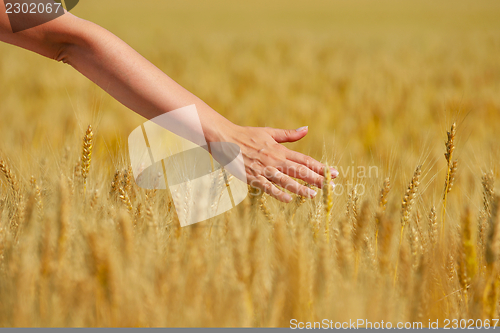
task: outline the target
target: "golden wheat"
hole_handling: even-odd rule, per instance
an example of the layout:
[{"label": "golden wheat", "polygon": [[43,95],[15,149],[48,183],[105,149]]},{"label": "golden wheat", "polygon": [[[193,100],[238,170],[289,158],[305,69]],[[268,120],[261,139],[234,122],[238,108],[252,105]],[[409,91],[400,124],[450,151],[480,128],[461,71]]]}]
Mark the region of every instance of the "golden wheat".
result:
[{"label": "golden wheat", "polygon": [[451,127],[450,131],[447,132],[447,140],[445,143],[446,149],[445,156],[447,164],[447,172],[444,186],[442,206],[441,225],[441,240],[443,243],[445,232],[445,226],[446,212],[447,198],[453,184],[454,176],[456,172],[457,165],[457,161],[452,161],[453,154],[455,147],[456,125],[454,122]]},{"label": "golden wheat", "polygon": [[[313,199],[296,195],[288,205],[250,191],[248,198],[227,213],[181,229],[176,208],[168,190],[145,190],[135,184],[127,150],[127,134],[145,121],[99,90],[79,74],[57,63],[0,43],[0,81],[0,143],[0,325],[20,327],[200,327],[289,327],[291,318],[307,323],[325,318],[339,323],[362,318],[372,322],[422,322],[424,327],[437,320],[454,319],[478,322],[499,318],[499,279],[498,182],[500,111],[498,45],[498,6],[489,0],[478,0],[464,10],[465,1],[364,2],[363,11],[384,14],[384,21],[366,20],[357,2],[288,1],[285,15],[281,5],[222,1],[196,9],[181,1],[175,7],[161,1],[134,7],[138,24],[133,29],[119,21],[122,15],[103,15],[115,8],[113,2],[102,2],[100,12],[84,6],[79,9],[85,18],[105,24],[165,72],[233,122],[245,126],[295,128],[308,122],[309,134],[287,147],[335,165],[339,171],[334,192],[328,187]],[[82,149],[81,123],[107,130],[92,134],[92,154]],[[224,28],[225,20],[210,20],[215,12],[231,12],[231,32]],[[163,30],[155,27],[166,11],[172,13]],[[186,24],[184,13],[194,13],[198,24]],[[263,10],[267,12],[254,27],[250,18]],[[406,13],[414,13],[410,20],[400,20]]]},{"label": "golden wheat", "polygon": [[324,170],[323,198],[323,203],[325,211],[325,236],[328,244],[330,241],[330,236],[329,232],[330,224],[331,213],[333,205],[333,188],[331,174],[330,169],[326,163]]},{"label": "golden wheat", "polygon": [[81,175],[83,179],[84,184],[84,188],[86,189],[87,179],[89,173],[92,155],[93,145],[93,137],[94,135],[90,124],[87,129],[86,133],[83,139],[82,149],[81,162]]}]

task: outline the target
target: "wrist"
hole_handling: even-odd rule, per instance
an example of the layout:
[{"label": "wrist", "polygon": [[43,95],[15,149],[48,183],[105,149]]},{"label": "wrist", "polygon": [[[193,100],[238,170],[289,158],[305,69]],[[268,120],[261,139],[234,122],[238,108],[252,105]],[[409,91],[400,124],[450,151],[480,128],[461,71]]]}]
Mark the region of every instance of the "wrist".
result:
[{"label": "wrist", "polygon": [[215,142],[226,142],[231,141],[231,139],[238,131],[239,126],[233,123],[216,112],[216,111],[212,110],[208,114],[200,112],[200,118],[205,138],[208,143]]},{"label": "wrist", "polygon": [[233,142],[232,137],[233,139],[238,132],[239,126],[235,124],[224,118],[225,119],[214,123],[205,133],[205,138],[208,143],[215,142]]}]

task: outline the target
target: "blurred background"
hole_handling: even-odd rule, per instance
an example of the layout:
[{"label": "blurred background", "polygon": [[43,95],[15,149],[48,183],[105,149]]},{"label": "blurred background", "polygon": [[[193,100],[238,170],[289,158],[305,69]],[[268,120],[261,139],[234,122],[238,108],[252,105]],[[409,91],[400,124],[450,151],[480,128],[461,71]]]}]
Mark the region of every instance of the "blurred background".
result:
[{"label": "blurred background", "polygon": [[[358,203],[367,200],[375,211],[384,177],[390,177],[392,189],[387,211],[399,237],[401,202],[417,164],[423,165],[415,208],[415,221],[428,214],[434,204],[440,210],[447,165],[444,157],[446,132],[454,121],[457,125],[454,158],[458,158],[458,169],[445,213],[451,232],[459,230],[460,215],[468,202],[475,217],[483,212],[482,173],[491,170],[498,180],[500,153],[500,2],[491,0],[452,0],[431,1],[369,0],[177,1],[82,0],[71,13],[105,27],[125,41],[171,77],[238,125],[293,128],[309,125],[309,133],[302,141],[287,145],[337,167],[340,173],[337,184],[361,183],[367,186]],[[388,293],[372,299],[373,281],[367,278],[364,289],[345,287],[351,280],[339,285],[339,270],[330,257],[317,263],[318,277],[326,276],[324,285],[306,277],[315,270],[312,263],[322,255],[308,231],[321,225],[322,197],[286,206],[269,200],[250,198],[232,212],[194,228],[179,228],[163,192],[154,206],[140,189],[135,189],[136,201],[127,201],[122,188],[121,198],[134,214],[135,260],[129,259],[115,242],[126,225],[127,218],[119,216],[119,200],[107,193],[116,170],[128,169],[127,137],[145,119],[124,107],[69,66],[6,44],[0,44],[0,157],[6,158],[24,188],[29,188],[31,174],[38,180],[46,211],[44,226],[56,245],[57,230],[63,230],[66,200],[60,175],[71,184],[81,178],[82,137],[90,123],[95,132],[94,149],[87,190],[95,199],[81,204],[82,195],[68,196],[73,201],[68,255],[51,259],[57,269],[52,276],[31,261],[39,251],[28,232],[20,241],[10,236],[20,259],[6,255],[0,293],[0,322],[18,326],[43,325],[111,326],[116,325],[206,325],[217,326],[284,325],[285,319],[265,319],[274,307],[268,297],[277,293],[277,303],[286,304],[282,313],[301,313],[311,319],[309,298],[317,302],[315,316],[357,318],[376,308],[381,318],[402,319],[417,303],[407,295],[407,270],[401,269],[401,299],[388,301]],[[299,205],[303,205],[294,222],[308,232],[300,233],[314,246],[303,246],[305,257],[289,265],[279,256],[296,249],[296,243],[269,242],[274,229],[269,212],[292,221]],[[446,293],[457,296],[457,309],[463,305],[455,279],[445,291],[436,277],[429,275],[430,307],[442,307],[435,316],[467,318],[467,311],[450,310]],[[334,228],[343,223],[355,198],[346,193],[333,199]],[[316,289],[314,298],[278,295],[305,282]],[[259,282],[243,286],[238,272],[256,261]],[[149,207],[145,220],[159,221],[153,241],[140,233],[153,222],[144,222],[139,210]],[[255,231],[259,238],[254,252],[239,248]],[[214,225],[220,226],[214,239],[204,234],[206,245],[197,238]],[[47,312],[30,309],[26,304],[48,301]],[[379,172],[361,177],[353,169],[375,167]],[[435,272],[455,274],[453,270],[437,261]],[[232,251],[236,252],[234,264],[218,260]],[[8,198],[8,182],[0,182],[0,195]],[[460,244],[453,232],[445,245]],[[241,310],[241,304],[254,305],[258,316],[253,316],[252,308]],[[325,290],[332,293],[327,303],[320,303]],[[392,275],[384,285],[392,296]],[[117,300],[107,302],[105,295],[115,292]],[[90,261],[86,244],[97,253]],[[370,269],[364,277],[380,277]],[[43,298],[44,282],[51,296]],[[208,284],[196,278],[204,273]],[[249,260],[240,260],[239,253],[245,253]],[[292,280],[300,272],[305,280]],[[279,255],[269,258],[270,248]],[[40,243],[51,244],[48,235]],[[52,262],[41,258],[41,266]],[[40,292],[32,284],[40,282]],[[218,305],[213,312],[204,309]],[[12,204],[9,213],[18,209]]]},{"label": "blurred background", "polygon": [[[257,1],[247,2],[190,0],[153,2],[85,0],[73,10],[73,14],[96,23],[116,34],[166,73],[232,121],[241,125],[292,128],[308,125],[311,131],[306,138],[290,146],[320,159],[325,154],[340,165],[373,163],[386,169],[411,166],[410,171],[418,161],[427,160],[432,167],[441,156],[443,133],[454,120],[458,125],[460,154],[466,154],[469,169],[477,172],[477,163],[488,169],[498,158],[497,134],[500,122],[500,3],[495,1],[345,1]],[[125,141],[130,131],[145,120],[122,106],[70,67],[5,44],[0,44],[0,105],[2,150],[8,150],[11,145],[27,150],[42,149],[48,154],[63,154],[60,150],[47,151],[62,140],[72,146],[90,123],[97,127],[97,154],[113,159],[126,153]]]}]

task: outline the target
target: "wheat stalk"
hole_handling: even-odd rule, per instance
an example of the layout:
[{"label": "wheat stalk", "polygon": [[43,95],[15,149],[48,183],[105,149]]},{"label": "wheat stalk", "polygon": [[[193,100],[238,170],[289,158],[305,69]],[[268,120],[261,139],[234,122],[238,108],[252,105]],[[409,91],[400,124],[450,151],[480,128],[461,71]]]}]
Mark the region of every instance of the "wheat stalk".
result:
[{"label": "wheat stalk", "polygon": [[419,180],[421,173],[421,164],[416,169],[412,178],[409,184],[404,197],[402,201],[402,206],[401,229],[401,234],[400,243],[401,243],[403,236],[404,229],[410,219],[412,209],[414,202],[418,189],[419,184],[420,184]]},{"label": "wheat stalk", "polygon": [[133,211],[133,206],[129,197],[127,193],[123,188],[119,188],[119,198],[125,206],[129,212],[130,213],[134,212]]},{"label": "wheat stalk", "polygon": [[100,198],[100,193],[98,189],[96,189],[93,194],[90,202],[90,206],[92,209],[96,208]]},{"label": "wheat stalk", "polygon": [[346,218],[339,221],[339,227],[340,231],[339,236],[337,239],[337,244],[336,248],[337,250],[336,255],[341,271],[345,278],[349,278],[351,275],[351,264],[353,260],[353,254],[352,230],[349,219]]},{"label": "wheat stalk", "polygon": [[461,230],[463,251],[465,255],[465,265],[467,273],[468,282],[470,282],[475,276],[477,272],[477,266],[476,250],[473,242],[472,225],[470,214],[470,210],[469,206],[466,206],[463,213],[462,218]]},{"label": "wheat stalk", "polygon": [[[290,225],[294,226],[294,222],[293,224],[294,218],[295,216],[300,207],[305,203],[306,199],[306,197],[304,196],[296,195],[295,198],[294,203],[292,207],[291,213],[289,219]],[[310,187],[309,183],[304,186]]]},{"label": "wheat stalk", "polygon": [[419,257],[422,251],[420,243],[420,238],[417,230],[415,226],[412,226],[408,229],[410,229],[410,236],[409,238],[410,242],[411,256],[411,260],[412,264],[411,265],[412,269],[416,269],[417,266],[419,261]]},{"label": "wheat stalk", "polygon": [[379,268],[382,273],[388,272],[389,268],[389,262],[390,258],[389,258],[391,251],[391,247],[393,236],[393,229],[394,223],[388,219],[385,215],[382,215],[380,221],[380,233],[379,252],[377,253],[377,257],[379,264]]},{"label": "wheat stalk", "polygon": [[495,195],[494,190],[494,183],[493,172],[491,171],[488,173],[484,173],[482,177],[482,187],[483,205],[480,211],[478,221],[478,249],[484,257],[485,246],[487,238],[487,221],[491,214],[491,209],[492,201]]},{"label": "wheat stalk", "polygon": [[499,216],[498,212],[500,204],[500,196],[493,196],[491,203],[491,213],[489,221],[489,228],[488,239],[486,245],[485,257],[486,265],[486,287],[483,293],[483,302],[487,319],[492,319],[496,317],[498,305],[499,295],[500,278],[498,272],[498,251],[499,247],[498,232]]},{"label": "wheat stalk", "polygon": [[35,197],[34,197],[39,213],[42,214],[43,210],[43,206],[42,195],[41,191],[37,184],[36,179],[32,174],[30,181],[30,183],[33,188],[35,195]]},{"label": "wheat stalk", "polygon": [[260,198],[260,202],[259,206],[261,210],[264,214],[265,218],[267,219],[269,223],[273,223],[274,221],[273,215],[269,208],[268,207],[266,196],[265,194],[262,194]]},{"label": "wheat stalk", "polygon": [[358,205],[359,197],[357,191],[356,186],[354,186],[351,193],[352,199],[352,211],[354,220],[356,220],[358,216]]},{"label": "wheat stalk", "polygon": [[416,231],[418,232],[418,236],[420,240],[420,246],[421,252],[422,254],[428,251],[428,245],[427,240],[422,230],[421,223],[421,217],[419,211],[417,211],[415,215],[415,223]]},{"label": "wheat stalk", "polygon": [[436,210],[435,206],[433,206],[430,212],[428,217],[429,225],[429,238],[431,243],[434,248],[437,243],[438,233],[438,227]]},{"label": "wheat stalk", "polygon": [[59,233],[57,241],[58,259],[60,263],[66,252],[67,247],[67,243],[69,230],[70,208],[68,200],[68,191],[66,182],[62,177],[60,180],[59,207],[58,220],[58,229]]},{"label": "wheat stalk", "polygon": [[[421,173],[421,164],[416,169],[406,191],[405,195],[402,201],[402,213],[401,220],[400,237],[399,242],[398,253],[400,253],[404,235],[404,230],[410,218],[413,205],[418,189],[419,184],[420,184],[419,180]],[[397,275],[398,265],[398,261],[396,261],[396,265],[394,275],[394,283],[395,285]]]},{"label": "wheat stalk", "polygon": [[14,174],[6,161],[2,159],[0,159],[0,170],[1,172],[4,176],[12,191],[12,193],[16,199],[19,197],[20,193],[19,189],[19,185],[16,177]]},{"label": "wheat stalk", "polygon": [[491,203],[493,199],[495,194],[494,189],[494,181],[493,172],[491,171],[488,173],[484,173],[482,177],[483,197],[483,209],[484,213],[486,216],[490,216],[491,212]]},{"label": "wheat stalk", "polygon": [[122,175],[121,171],[117,170],[116,170],[115,174],[111,183],[110,194],[112,196],[114,196],[118,194],[122,179]]},{"label": "wheat stalk", "polygon": [[330,242],[329,227],[331,215],[331,211],[333,206],[333,187],[331,183],[332,181],[330,169],[327,164],[326,166],[325,164],[324,173],[323,196],[323,201],[325,212],[325,232],[326,242],[328,243]]},{"label": "wheat stalk", "polygon": [[120,234],[122,238],[123,250],[128,260],[132,254],[133,238],[133,230],[132,223],[130,219],[130,214],[125,213],[122,209],[118,216],[118,225],[120,229]]},{"label": "wheat stalk", "polygon": [[92,130],[92,126],[89,125],[85,135],[84,135],[82,148],[81,163],[81,175],[83,179],[84,185],[84,191],[86,190],[87,178],[89,173],[92,155],[93,145],[93,140],[94,134]]},{"label": "wheat stalk", "polygon": [[353,244],[355,252],[355,277],[357,278],[358,273],[359,257],[360,256],[362,240],[364,235],[364,231],[366,227],[367,222],[369,213],[369,205],[366,200],[362,205],[360,213],[357,217],[355,221],[355,227],[353,230]]},{"label": "wheat stalk", "polygon": [[122,185],[124,190],[127,194],[131,195],[132,183],[133,174],[131,165],[125,171],[124,169],[123,176]]},{"label": "wheat stalk", "polygon": [[444,189],[442,205],[441,224],[441,228],[440,239],[442,244],[444,239],[445,225],[447,198],[453,184],[453,179],[456,173],[457,161],[452,161],[455,146],[454,142],[456,134],[456,125],[454,122],[451,127],[450,131],[447,132],[447,140],[445,143],[446,149],[445,156],[447,163],[447,171]]},{"label": "wheat stalk", "polygon": [[385,211],[387,203],[387,198],[391,188],[390,178],[386,178],[380,191],[379,198],[378,207],[377,211],[375,215],[375,256],[377,256],[378,250],[378,238],[381,218]]},{"label": "wheat stalk", "polygon": [[7,181],[11,190],[14,201],[13,204],[14,211],[11,217],[10,222],[10,226],[12,230],[16,233],[16,238],[20,226],[24,220],[24,205],[23,194],[21,191],[17,178],[7,163],[2,159],[0,159],[0,171],[4,176]]}]

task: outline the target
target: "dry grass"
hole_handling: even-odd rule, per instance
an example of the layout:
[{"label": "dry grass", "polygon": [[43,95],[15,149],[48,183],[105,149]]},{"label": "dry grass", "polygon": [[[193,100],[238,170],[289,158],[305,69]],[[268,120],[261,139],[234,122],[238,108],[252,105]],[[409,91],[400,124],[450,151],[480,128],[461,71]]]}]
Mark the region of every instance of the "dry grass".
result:
[{"label": "dry grass", "polygon": [[[111,99],[71,69],[6,45],[0,45],[0,288],[0,326],[289,326],[289,320],[312,321],[326,318],[336,321],[362,318],[372,321],[423,321],[439,319],[482,319],[499,317],[499,217],[498,176],[500,116],[499,5],[490,1],[425,1],[405,4],[388,0],[375,3],[335,1],[285,2],[280,0],[273,5],[258,1],[251,5],[218,0],[208,6],[193,0],[181,3],[134,6],[129,1],[98,3],[92,0],[76,7],[75,13],[110,28],[174,78],[234,122],[245,125],[295,128],[309,125],[308,137],[289,147],[309,154],[340,170],[335,189],[327,187],[312,200],[296,197],[288,206],[256,192],[230,212],[190,227],[180,228],[168,191],[147,191],[135,186],[128,162],[126,136],[144,121]],[[123,24],[132,13],[140,25]],[[172,12],[171,21],[158,15]]]}]

